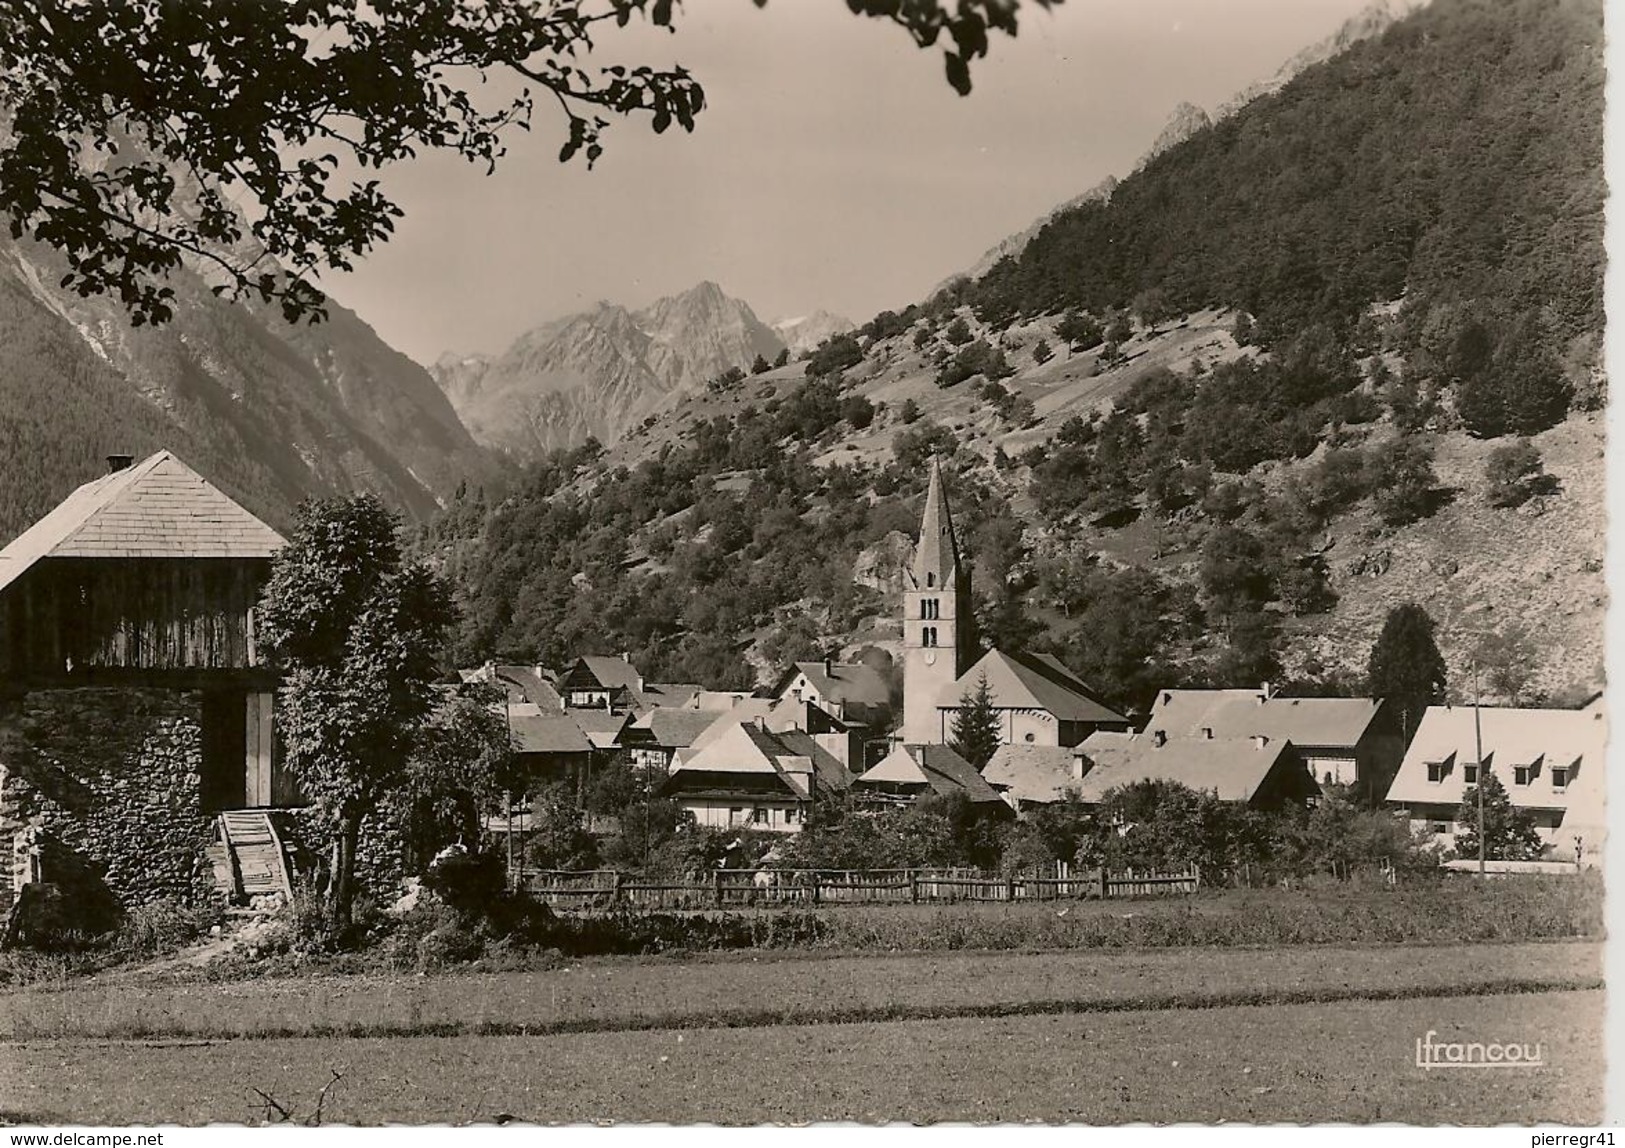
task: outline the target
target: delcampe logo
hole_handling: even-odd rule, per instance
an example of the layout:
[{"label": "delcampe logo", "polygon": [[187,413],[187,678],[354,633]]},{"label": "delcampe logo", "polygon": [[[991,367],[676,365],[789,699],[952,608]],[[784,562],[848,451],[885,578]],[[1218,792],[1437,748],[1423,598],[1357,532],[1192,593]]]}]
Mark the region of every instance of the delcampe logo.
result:
[{"label": "delcampe logo", "polygon": [[1422,1069],[1476,1069],[1537,1068],[1545,1065],[1543,1044],[1487,1042],[1436,1042],[1437,1030],[1429,1030],[1416,1044],[1416,1066]]}]

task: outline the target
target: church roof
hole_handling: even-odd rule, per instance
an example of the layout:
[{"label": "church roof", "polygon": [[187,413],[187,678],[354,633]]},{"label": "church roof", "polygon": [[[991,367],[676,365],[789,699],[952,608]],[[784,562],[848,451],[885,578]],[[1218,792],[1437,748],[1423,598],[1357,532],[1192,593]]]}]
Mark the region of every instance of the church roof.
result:
[{"label": "church roof", "polygon": [[920,532],[910,571],[916,589],[931,586],[952,587],[958,572],[960,556],[948,503],[944,492],[940,463],[933,458]]},{"label": "church roof", "polygon": [[1056,659],[1047,655],[1017,655],[994,649],[985,654],[939,698],[939,707],[957,708],[964,694],[976,690],[980,676],[985,673],[994,705],[999,708],[1045,710],[1058,720],[1110,724],[1127,724],[1127,719],[1109,708],[1093,696],[1086,684]]},{"label": "church roof", "polygon": [[166,450],[83,485],[0,552],[0,589],[17,579],[36,562],[46,558],[211,558],[240,559],[272,557],[285,543],[281,536]]}]

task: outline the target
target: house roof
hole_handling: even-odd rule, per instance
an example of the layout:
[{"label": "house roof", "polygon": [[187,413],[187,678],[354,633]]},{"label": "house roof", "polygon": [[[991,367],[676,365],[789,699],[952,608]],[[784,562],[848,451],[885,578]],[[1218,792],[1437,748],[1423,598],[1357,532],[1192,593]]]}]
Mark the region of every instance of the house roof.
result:
[{"label": "house roof", "polygon": [[282,537],[170,453],[161,450],[138,463],[80,486],[55,508],[0,551],[0,589],[13,582],[37,562],[47,558],[153,558],[236,559],[271,558],[285,543]]},{"label": "house roof", "polygon": [[632,719],[631,715],[603,710],[579,708],[563,711],[590,740],[593,746],[600,749],[611,749],[618,745],[621,732]]},{"label": "house roof", "polygon": [[1145,780],[1177,782],[1194,790],[1211,792],[1224,801],[1252,801],[1278,761],[1292,748],[1289,741],[1267,737],[1262,748],[1254,738],[1170,738],[1159,748],[1153,735],[1095,731],[1078,746],[1092,766],[1074,786],[1084,801],[1097,802],[1111,789]]},{"label": "house roof", "polygon": [[781,678],[773,692],[780,699],[798,675],[805,675],[813,688],[824,700],[853,705],[884,707],[890,703],[890,687],[885,675],[873,667],[860,663],[827,663],[823,661],[796,662]]},{"label": "house roof", "polygon": [[[608,690],[624,689],[637,694],[642,690],[641,678],[636,668],[624,658],[616,656],[594,655],[581,655],[560,676],[560,684],[566,691],[571,688],[587,688],[591,681]],[[584,674],[588,682],[581,681]]]},{"label": "house roof", "polygon": [[563,703],[556,689],[540,667],[516,665],[489,665],[457,671],[464,682],[488,682],[504,688],[511,699],[535,705],[545,710],[562,710]]},{"label": "house roof", "polygon": [[728,718],[703,745],[696,744],[678,754],[667,782],[668,789],[683,789],[696,775],[741,774],[773,775],[779,778],[784,788],[801,798],[810,798],[817,787],[844,790],[850,783],[850,776],[839,761],[817,744],[810,735],[796,731],[775,734],[760,727],[754,722]]},{"label": "house roof", "polygon": [[1300,747],[1346,747],[1352,750],[1376,719],[1381,703],[1378,699],[1337,697],[1289,698],[1268,695],[1263,689],[1229,689],[1209,690],[1171,689],[1159,691],[1146,724],[1146,730],[1163,729],[1172,737],[1199,736],[1204,728],[1211,729],[1215,738],[1247,737],[1257,733],[1285,739]]},{"label": "house roof", "polygon": [[1076,756],[1072,748],[1017,743],[999,746],[981,775],[991,786],[1004,789],[1006,798],[1018,802],[1032,802],[1045,803],[1062,800],[1068,790],[1075,790],[1080,785],[1074,773]]},{"label": "house roof", "polygon": [[[1604,794],[1608,721],[1599,702],[1580,710],[1480,707],[1477,713],[1484,758],[1517,807],[1567,810],[1600,823]],[[1434,706],[1427,709],[1387,793],[1389,804],[1459,804],[1467,789],[1462,767],[1477,758],[1474,706]],[[1514,767],[1538,763],[1542,766],[1528,785],[1516,785]],[[1569,783],[1563,790],[1552,789],[1551,769],[1560,766],[1570,770]],[[1429,763],[1449,763],[1439,783],[1428,781]]]},{"label": "house roof", "polygon": [[911,744],[899,746],[855,781],[854,785],[867,788],[910,787],[928,788],[939,796],[963,793],[973,801],[1003,801],[999,795],[970,762],[946,745],[930,744]]},{"label": "house roof", "polygon": [[1110,709],[1093,696],[1086,685],[1057,660],[1047,655],[1018,655],[995,649],[986,653],[938,699],[940,708],[957,708],[963,695],[976,690],[981,675],[985,674],[995,706],[1000,708],[1045,710],[1059,720],[1109,724],[1127,724],[1127,718]]},{"label": "house roof", "polygon": [[[685,707],[714,714],[726,713],[743,703],[760,701],[771,705],[772,699],[759,699],[747,691],[726,691],[700,690],[692,699],[684,703]],[[761,712],[766,712],[764,707]]]},{"label": "house roof", "polygon": [[673,749],[685,748],[693,744],[696,738],[717,720],[717,715],[689,709],[660,706],[649,709],[635,719],[622,734],[623,742],[653,745]]},{"label": "house roof", "polygon": [[693,683],[645,683],[641,692],[645,700],[650,706],[669,707],[680,707],[688,705],[703,692],[700,685]]},{"label": "house roof", "polygon": [[594,743],[569,714],[561,712],[513,713],[509,718],[515,751],[521,753],[588,753],[594,748]]}]

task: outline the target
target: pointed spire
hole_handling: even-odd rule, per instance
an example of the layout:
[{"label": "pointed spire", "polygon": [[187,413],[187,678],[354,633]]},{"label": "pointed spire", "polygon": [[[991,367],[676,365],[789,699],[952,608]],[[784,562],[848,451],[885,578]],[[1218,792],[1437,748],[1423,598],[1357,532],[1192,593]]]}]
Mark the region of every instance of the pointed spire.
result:
[{"label": "pointed spire", "polygon": [[928,489],[918,541],[911,570],[916,588],[952,587],[959,565],[959,554],[948,503],[944,490],[939,460],[933,455]]}]

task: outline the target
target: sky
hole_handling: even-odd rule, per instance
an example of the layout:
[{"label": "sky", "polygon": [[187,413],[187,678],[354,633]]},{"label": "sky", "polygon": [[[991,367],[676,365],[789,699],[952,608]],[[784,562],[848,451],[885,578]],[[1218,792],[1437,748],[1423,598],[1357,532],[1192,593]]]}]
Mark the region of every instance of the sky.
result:
[{"label": "sky", "polygon": [[386,341],[426,365],[445,353],[500,352],[522,332],[605,299],[635,307],[711,279],[770,321],[825,309],[862,323],[884,308],[900,309],[1045,212],[1112,175],[1127,175],[1182,100],[1212,111],[1242,87],[1269,75],[1298,50],[1329,35],[1370,0],[1070,0],[1050,12],[1024,5],[1017,39],[993,34],[989,56],[972,65],[973,92],[961,98],[945,83],[941,50],[918,50],[900,27],[851,15],[842,0],[772,0],[760,11],[751,0],[688,0],[674,34],[635,24],[600,36],[592,63],[684,64],[704,86],[708,103],[691,135],[676,127],[658,137],[639,119],[616,123],[605,135],[605,154],[591,171],[580,159],[558,163],[564,121],[539,103],[533,132],[515,135],[494,175],[449,155],[426,155],[384,171],[384,188],[406,212],[391,240],[345,274],[324,277],[323,288],[374,326]]}]

